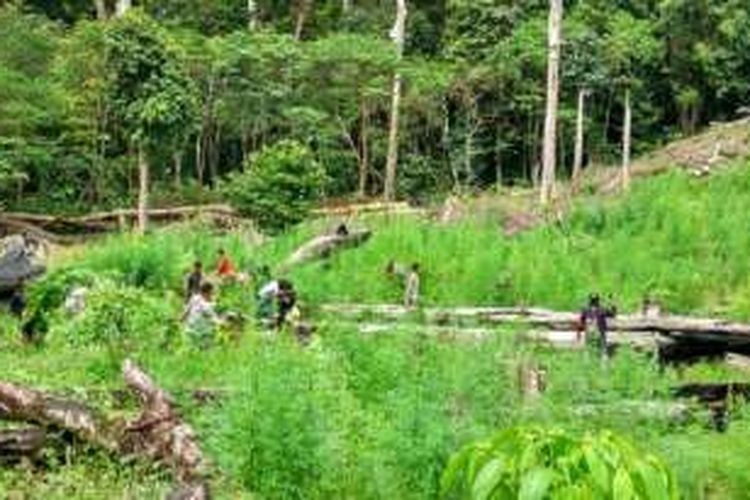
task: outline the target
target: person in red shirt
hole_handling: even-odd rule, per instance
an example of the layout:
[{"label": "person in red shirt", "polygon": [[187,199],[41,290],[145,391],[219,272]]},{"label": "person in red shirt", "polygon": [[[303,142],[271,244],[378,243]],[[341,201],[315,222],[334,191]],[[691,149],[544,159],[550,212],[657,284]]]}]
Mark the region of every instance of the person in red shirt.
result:
[{"label": "person in red shirt", "polygon": [[222,278],[231,277],[235,277],[236,271],[234,265],[226,253],[224,249],[220,249],[218,253],[219,257],[217,265],[217,272],[218,276]]}]

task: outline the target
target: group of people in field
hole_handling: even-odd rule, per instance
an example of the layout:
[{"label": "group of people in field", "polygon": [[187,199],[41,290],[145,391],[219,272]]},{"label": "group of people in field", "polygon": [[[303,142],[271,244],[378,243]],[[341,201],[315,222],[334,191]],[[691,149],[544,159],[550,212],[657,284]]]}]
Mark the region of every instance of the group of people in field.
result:
[{"label": "group of people in field", "polygon": [[[185,305],[182,316],[182,320],[190,336],[200,345],[209,345],[217,328],[232,318],[227,314],[223,315],[218,313],[216,308],[215,295],[218,287],[234,283],[246,284],[251,276],[239,272],[231,258],[223,248],[218,251],[215,273],[205,273],[203,261],[196,261],[186,279],[185,290]],[[284,279],[272,279],[269,268],[263,265],[252,278],[256,283],[256,302],[257,318],[261,324],[281,330],[288,326],[294,328],[300,319],[300,314],[297,305],[297,294],[291,281]]]}]

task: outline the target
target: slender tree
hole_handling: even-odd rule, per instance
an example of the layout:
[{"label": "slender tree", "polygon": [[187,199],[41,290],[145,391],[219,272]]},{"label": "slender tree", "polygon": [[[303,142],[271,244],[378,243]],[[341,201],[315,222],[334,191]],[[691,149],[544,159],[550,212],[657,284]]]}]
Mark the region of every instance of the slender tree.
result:
[{"label": "slender tree", "polygon": [[623,189],[628,189],[630,182],[631,143],[632,133],[632,115],[631,92],[630,87],[626,87],[624,101],[624,113],[623,136],[622,145],[623,149],[622,156],[622,183]]},{"label": "slender tree", "polygon": [[550,6],[548,36],[548,67],[547,98],[543,153],[542,178],[540,194],[540,200],[543,206],[549,203],[554,191],[556,160],[557,124],[559,101],[559,82],[563,4],[562,0],[550,0]]},{"label": "slender tree", "polygon": [[[395,193],[396,172],[398,160],[399,122],[400,106],[402,90],[402,76],[399,68],[397,68],[394,74],[393,82],[390,124],[384,191],[384,198],[389,201],[394,199]],[[391,37],[396,46],[397,57],[400,60],[403,56],[405,37],[407,10],[406,0],[396,0],[397,11],[395,23],[391,33]]]},{"label": "slender tree", "polygon": [[299,0],[298,5],[295,26],[294,35],[294,39],[297,41],[301,40],[304,31],[304,27],[311,10],[313,9],[314,0]]},{"label": "slender tree", "polygon": [[572,176],[572,186],[573,192],[579,191],[580,187],[582,173],[584,152],[584,138],[585,132],[584,128],[585,122],[585,105],[588,94],[588,90],[584,87],[580,87],[578,91],[578,98],[576,124],[575,146],[574,153],[574,160]]},{"label": "slender tree", "polygon": [[94,0],[97,18],[99,20],[106,20],[108,17],[108,12],[105,0]]},{"label": "slender tree", "polygon": [[116,17],[121,17],[125,15],[129,11],[132,6],[132,0],[117,0],[116,5],[115,13]]},{"label": "slender tree", "polygon": [[258,14],[257,10],[257,2],[254,0],[247,0],[248,27],[251,31],[255,31],[257,28],[257,18]]}]

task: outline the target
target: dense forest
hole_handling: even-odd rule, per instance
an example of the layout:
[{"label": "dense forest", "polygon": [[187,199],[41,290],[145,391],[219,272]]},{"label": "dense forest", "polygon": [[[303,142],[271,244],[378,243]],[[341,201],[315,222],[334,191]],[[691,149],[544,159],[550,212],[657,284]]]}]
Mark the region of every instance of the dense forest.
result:
[{"label": "dense forest", "polygon": [[[6,208],[79,211],[133,204],[138,190],[138,167],[149,166],[153,204],[210,200],[223,188],[230,194],[252,185],[254,165],[265,157],[291,159],[287,163],[304,164],[315,195],[336,198],[394,196],[422,201],[437,193],[475,191],[503,185],[536,185],[540,178],[547,70],[548,2],[540,0],[414,0],[408,3],[370,0],[139,0],[2,1],[0,22],[0,196]],[[564,3],[557,170],[565,177],[578,165],[608,164],[619,161],[625,115],[631,107],[634,155],[715,121],[733,119],[750,99],[750,5],[742,0],[577,0]],[[584,119],[585,149],[575,155],[577,113]],[[399,85],[399,114],[392,113],[395,85]]]}]

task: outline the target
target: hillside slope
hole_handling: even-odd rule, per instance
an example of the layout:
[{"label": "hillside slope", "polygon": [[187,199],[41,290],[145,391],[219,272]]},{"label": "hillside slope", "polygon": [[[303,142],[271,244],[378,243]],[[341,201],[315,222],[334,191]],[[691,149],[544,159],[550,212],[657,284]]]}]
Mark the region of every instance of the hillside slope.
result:
[{"label": "hillside slope", "polygon": [[[383,302],[399,300],[399,284],[388,279],[384,271],[387,261],[418,262],[424,267],[424,301],[429,304],[462,305],[472,304],[531,305],[565,308],[577,307],[592,290],[612,295],[623,307],[636,308],[646,293],[657,296],[672,311],[715,313],[743,317],[750,315],[750,262],[747,258],[750,241],[750,168],[744,161],[704,179],[679,170],[634,185],[630,193],[621,197],[594,197],[579,201],[562,222],[538,227],[511,239],[505,236],[497,217],[472,217],[449,225],[411,218],[397,218],[374,222],[375,236],[365,247],[338,255],[326,262],[300,268],[291,273],[307,301],[317,303],[336,301]],[[315,230],[308,226],[287,237],[276,240],[256,254],[254,258],[274,262]]]}]

